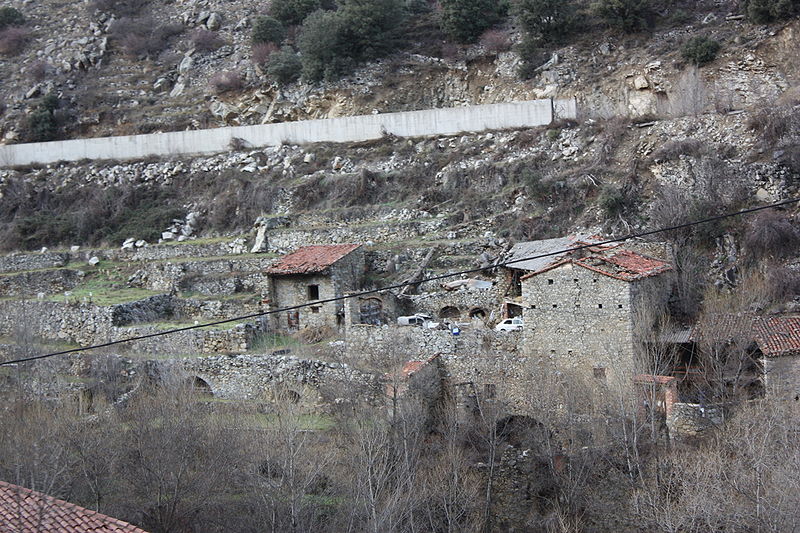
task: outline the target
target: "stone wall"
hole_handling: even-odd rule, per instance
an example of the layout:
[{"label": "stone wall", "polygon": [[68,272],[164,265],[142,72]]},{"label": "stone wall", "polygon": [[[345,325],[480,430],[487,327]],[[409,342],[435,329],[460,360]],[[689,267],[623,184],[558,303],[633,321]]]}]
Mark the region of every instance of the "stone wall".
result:
[{"label": "stone wall", "polygon": [[214,396],[231,399],[299,403],[305,407],[320,408],[344,399],[352,399],[346,395],[357,392],[361,399],[373,400],[382,394],[382,384],[377,376],[362,373],[342,364],[285,356],[255,355],[239,355],[234,357],[216,356],[178,360],[173,362],[182,367],[189,374],[199,377],[208,384]]},{"label": "stone wall", "polygon": [[240,292],[268,293],[268,277],[264,272],[276,259],[267,257],[259,258],[231,258],[212,258],[203,260],[181,261],[172,260],[157,262],[151,261],[142,265],[131,278],[130,283],[135,286],[158,291],[169,291],[173,288],[210,295],[232,294]]},{"label": "stone wall", "polygon": [[429,219],[398,222],[388,221],[378,224],[354,225],[342,225],[334,227],[308,227],[278,228],[267,232],[267,251],[281,254],[293,251],[303,246],[318,244],[341,244],[361,242],[393,242],[405,240],[410,240],[434,234],[446,226],[446,219],[433,217]]},{"label": "stone wall", "polygon": [[446,308],[450,311],[458,310],[458,317],[445,318],[452,322],[467,322],[474,316],[485,319],[486,323],[493,324],[500,318],[502,299],[494,287],[487,289],[472,289],[461,288],[451,291],[440,289],[435,292],[428,292],[410,297],[411,304],[415,312],[428,314],[436,320],[442,319],[442,310]]},{"label": "stone wall", "polygon": [[679,403],[674,403],[666,422],[671,438],[683,438],[701,435],[711,429],[720,425],[724,422],[724,411],[722,407],[716,406],[705,406],[697,404]]},{"label": "stone wall", "polygon": [[84,272],[74,269],[57,268],[53,269],[38,270],[0,274],[0,295],[7,296],[33,296],[39,293],[54,294],[71,290],[83,280]]},{"label": "stone wall", "polygon": [[[90,304],[35,301],[22,301],[0,300],[0,336],[7,336],[19,342],[31,342],[37,339],[68,341],[84,346],[127,339],[132,337],[160,332],[165,329],[149,325],[123,326],[145,320],[155,320],[167,318],[174,312],[173,302],[168,296],[162,295],[135,302],[113,306],[98,306]],[[124,344],[122,350],[153,355],[172,354],[190,355],[202,353],[234,352],[245,351],[251,346],[255,331],[252,325],[246,324],[223,330],[196,329],[160,336]]]},{"label": "stone wall", "polygon": [[618,280],[572,264],[566,264],[523,280],[522,291],[525,353],[531,355],[549,359],[557,370],[578,375],[585,379],[596,376],[624,387],[629,386],[631,377],[636,371],[634,363],[634,327],[649,327],[636,321],[640,307],[666,301],[665,282],[655,277],[633,282]]},{"label": "stone wall", "polygon": [[353,142],[380,139],[387,135],[410,137],[457,134],[462,132],[535,127],[551,124],[555,115],[563,119],[577,119],[575,100],[555,101],[541,100],[359,116],[258,125],[182,131],[142,135],[84,139],[0,146],[0,166],[7,167],[68,161],[115,159],[119,160],[140,159],[155,156],[174,156],[186,154],[205,154],[226,152],[234,140],[250,147],[277,146],[283,144],[302,144],[318,142]]},{"label": "stone wall", "polygon": [[768,358],[762,359],[764,371],[765,390],[768,398],[796,401],[800,400],[800,357],[792,356],[784,356],[786,357]]},{"label": "stone wall", "polygon": [[38,253],[18,253],[4,256],[0,256],[0,272],[12,272],[33,270],[49,268],[56,268],[65,266],[69,261],[71,256],[68,253],[54,252]]}]

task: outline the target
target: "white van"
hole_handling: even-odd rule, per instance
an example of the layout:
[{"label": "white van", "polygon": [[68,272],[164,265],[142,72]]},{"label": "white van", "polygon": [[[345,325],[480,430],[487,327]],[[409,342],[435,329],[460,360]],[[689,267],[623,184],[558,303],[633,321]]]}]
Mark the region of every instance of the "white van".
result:
[{"label": "white van", "polygon": [[397,318],[397,322],[398,326],[423,326],[425,323],[430,321],[432,317],[430,315],[418,313],[418,314],[406,316],[401,316]]}]

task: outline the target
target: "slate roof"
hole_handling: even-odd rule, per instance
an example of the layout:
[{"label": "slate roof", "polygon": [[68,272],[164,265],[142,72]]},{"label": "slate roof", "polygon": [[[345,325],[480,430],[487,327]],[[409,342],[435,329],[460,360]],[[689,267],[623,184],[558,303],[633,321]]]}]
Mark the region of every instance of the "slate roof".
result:
[{"label": "slate roof", "polygon": [[0,481],[0,531],[27,533],[146,533],[144,530],[125,522],[50,496],[19,486]]},{"label": "slate roof", "polygon": [[691,341],[701,342],[705,333],[712,335],[718,339],[726,341],[737,339],[754,342],[766,357],[795,356],[800,354],[800,316],[777,316],[765,317],[749,314],[719,314],[707,320],[705,324],[694,328],[691,335]]},{"label": "slate roof", "polygon": [[322,272],[361,246],[360,244],[336,244],[332,245],[315,245],[303,247],[292,253],[285,256],[266,270],[267,274],[280,275],[313,274]]},{"label": "slate roof", "polygon": [[[512,262],[506,266],[512,269],[534,272],[543,270],[561,261],[570,252],[560,253],[554,253],[578,246],[597,242],[596,238],[586,235],[580,235],[525,242],[515,244],[506,255],[504,262]],[[535,259],[526,259],[524,258],[543,256]]]}]

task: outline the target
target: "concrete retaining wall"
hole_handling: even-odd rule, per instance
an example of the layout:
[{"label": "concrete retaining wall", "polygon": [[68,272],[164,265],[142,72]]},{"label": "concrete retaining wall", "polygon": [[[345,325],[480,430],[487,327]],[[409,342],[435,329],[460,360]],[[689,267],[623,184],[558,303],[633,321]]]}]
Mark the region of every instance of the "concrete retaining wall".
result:
[{"label": "concrete retaining wall", "polygon": [[68,161],[113,159],[123,160],[194,154],[208,154],[228,151],[232,140],[237,139],[243,141],[245,146],[256,147],[323,142],[355,142],[379,139],[385,135],[404,137],[418,137],[434,135],[447,135],[488,130],[536,127],[550,124],[555,119],[574,119],[578,115],[574,99],[554,101],[547,99],[520,102],[347,117],[250,126],[245,126],[130,136],[84,139],[0,146],[0,167],[7,167]]}]

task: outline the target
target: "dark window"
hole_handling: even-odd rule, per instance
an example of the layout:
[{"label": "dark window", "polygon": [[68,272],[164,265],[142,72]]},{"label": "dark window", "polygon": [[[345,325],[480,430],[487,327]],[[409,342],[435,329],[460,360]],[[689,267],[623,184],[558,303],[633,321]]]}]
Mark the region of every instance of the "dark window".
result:
[{"label": "dark window", "polygon": [[574,278],[574,282],[577,282],[575,283],[579,282],[579,279],[578,278]]},{"label": "dark window", "polygon": [[546,280],[548,281],[548,285],[551,285],[555,282],[553,281],[555,280],[551,279]]},{"label": "dark window", "polygon": [[485,384],[484,387],[484,395],[486,399],[495,399],[496,397],[496,385],[494,384]]},{"label": "dark window", "polygon": [[536,305],[532,305],[531,308],[532,309],[536,309]]},{"label": "dark window", "polygon": [[603,308],[603,304],[598,304],[598,308],[601,309]]},{"label": "dark window", "polygon": [[605,379],[606,375],[606,371],[605,367],[596,367],[594,368],[593,369],[593,374],[595,378],[600,379]]},{"label": "dark window", "polygon": [[307,290],[308,288],[308,299],[311,300],[319,300],[319,296],[320,294],[319,289],[319,285],[308,285]]},{"label": "dark window", "polygon": [[618,308],[621,309],[623,308],[623,305],[622,304],[618,304]]},{"label": "dark window", "polygon": [[552,304],[553,309],[554,308],[557,308],[558,305],[556,304]]},{"label": "dark window", "polygon": [[313,314],[317,314],[320,313],[320,307],[316,306],[312,307],[311,306],[311,311]]}]

